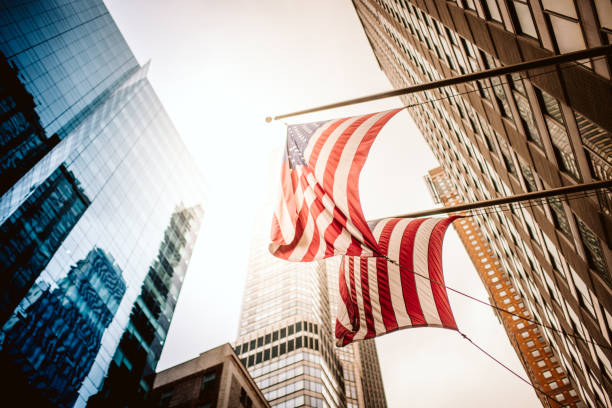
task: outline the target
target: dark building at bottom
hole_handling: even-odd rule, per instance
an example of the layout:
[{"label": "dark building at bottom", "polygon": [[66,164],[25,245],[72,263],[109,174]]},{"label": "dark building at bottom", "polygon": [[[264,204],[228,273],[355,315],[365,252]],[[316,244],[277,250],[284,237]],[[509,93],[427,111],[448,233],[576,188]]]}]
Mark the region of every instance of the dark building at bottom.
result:
[{"label": "dark building at bottom", "polygon": [[151,395],[150,406],[164,407],[199,408],[231,408],[235,407],[256,408],[266,408],[270,406],[255,382],[234,351],[230,344],[227,343],[207,351],[196,358],[159,372],[155,378],[154,389]]}]

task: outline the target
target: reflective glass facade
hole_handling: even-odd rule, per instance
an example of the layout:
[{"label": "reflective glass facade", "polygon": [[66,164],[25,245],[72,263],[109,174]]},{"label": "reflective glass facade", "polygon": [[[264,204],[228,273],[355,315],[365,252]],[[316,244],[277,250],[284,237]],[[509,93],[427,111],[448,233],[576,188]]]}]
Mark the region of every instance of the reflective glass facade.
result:
[{"label": "reflective glass facade", "polygon": [[[150,384],[146,378],[154,369],[165,338],[202,216],[201,204],[203,197],[199,171],[146,77],[147,66],[139,67],[101,0],[78,1],[0,1],[0,50],[6,58],[0,64],[3,74],[0,90],[0,148],[1,180],[11,177],[0,197],[0,336],[0,360],[12,368],[13,382],[3,384],[5,393],[12,388],[22,390],[23,406],[85,406],[90,397],[112,388],[109,367],[124,361],[117,356],[122,352],[134,388],[122,390],[143,396]],[[135,347],[128,346],[128,335],[136,339]],[[113,396],[109,391],[97,399]]]},{"label": "reflective glass facade", "polygon": [[56,132],[61,138],[73,128],[130,73],[138,69],[138,64],[102,1],[97,0],[43,1],[17,0],[1,0],[0,5],[0,50],[19,72],[19,78],[33,96],[37,113],[48,138]]},{"label": "reflective glass facade", "polygon": [[[609,57],[599,57],[564,65],[456,85],[404,96],[403,101],[462,201],[471,202],[611,178],[612,116],[609,108],[612,104],[612,71]],[[473,218],[510,281],[525,301],[526,310],[537,320],[555,329],[539,333],[551,347],[560,366],[556,374],[568,376],[563,388],[549,373],[543,375],[552,396],[560,406],[612,406],[612,384],[612,259],[610,190],[577,199],[553,198],[547,202],[503,212],[499,211]],[[609,44],[612,37],[609,24],[609,1],[487,0],[432,0],[428,1],[354,0],[355,8],[381,67],[395,88],[400,88],[575,50]]]}]

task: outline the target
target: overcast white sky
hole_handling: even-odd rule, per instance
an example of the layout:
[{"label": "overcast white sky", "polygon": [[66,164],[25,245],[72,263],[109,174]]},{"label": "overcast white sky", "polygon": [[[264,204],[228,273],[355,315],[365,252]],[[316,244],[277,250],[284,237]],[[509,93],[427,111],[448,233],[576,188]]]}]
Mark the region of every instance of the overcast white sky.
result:
[{"label": "overcast white sky", "polygon": [[[209,194],[204,222],[158,368],[170,367],[224,342],[232,342],[236,336],[253,218],[269,181],[266,176],[272,152],[283,146],[285,126],[281,123],[265,124],[264,117],[390,89],[390,84],[379,69],[350,0],[166,0],[104,0],[141,65],[151,58],[150,80],[206,178]],[[438,407],[445,406],[498,407],[539,406],[534,390],[489,360],[456,333],[441,329],[426,328],[393,333],[376,340],[389,407]],[[360,187],[365,215],[368,220],[433,207],[422,177],[437,163],[407,114],[402,112],[385,127],[374,145],[363,172]],[[488,308],[451,294],[451,301],[459,327],[477,343],[519,372],[524,373],[499,322]],[[454,231],[450,229],[445,242],[444,265],[448,285],[486,300],[487,295]],[[305,122],[359,114],[401,106],[399,101],[393,99],[291,119],[287,122]]]}]

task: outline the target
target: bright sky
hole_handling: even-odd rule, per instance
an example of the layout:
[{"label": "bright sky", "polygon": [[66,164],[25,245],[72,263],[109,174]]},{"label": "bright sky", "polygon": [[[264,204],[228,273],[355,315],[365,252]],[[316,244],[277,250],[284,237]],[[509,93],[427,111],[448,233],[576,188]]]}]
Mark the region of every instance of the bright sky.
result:
[{"label": "bright sky", "polygon": [[[265,124],[265,117],[391,89],[389,83],[378,66],[350,1],[331,0],[175,0],[104,0],[141,65],[151,58],[150,80],[205,176],[209,193],[204,222],[174,316],[158,370],[173,366],[213,347],[236,339],[252,223],[269,181],[266,176],[273,153],[283,145],[285,126],[281,123]],[[448,406],[495,407],[539,406],[534,390],[488,359],[456,333],[441,329],[426,328],[396,332],[376,340],[389,407],[435,407]],[[430,208],[433,204],[422,178],[428,170],[438,165],[407,113],[400,113],[384,128],[374,145],[363,172],[360,187],[366,219],[371,219]],[[451,294],[451,301],[459,327],[478,344],[516,370],[525,375],[500,323],[488,308]],[[485,300],[487,295],[454,231],[450,229],[445,242],[444,264],[448,285]],[[349,116],[401,106],[399,100],[390,100],[288,119],[290,123]]]}]

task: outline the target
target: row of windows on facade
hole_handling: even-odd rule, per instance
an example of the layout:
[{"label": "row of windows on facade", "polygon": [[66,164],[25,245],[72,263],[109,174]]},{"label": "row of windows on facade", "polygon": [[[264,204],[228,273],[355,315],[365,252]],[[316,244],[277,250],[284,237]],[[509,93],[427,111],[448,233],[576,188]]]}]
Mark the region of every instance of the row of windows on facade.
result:
[{"label": "row of windows on facade", "polygon": [[288,384],[287,384],[268,392],[264,393],[266,400],[271,401],[284,397],[298,391],[305,390],[311,391],[316,393],[321,394],[323,390],[323,385],[319,382],[302,379]]},{"label": "row of windows on facade", "polygon": [[296,397],[295,397],[272,405],[272,408],[295,408],[305,406],[317,408],[321,408],[325,407],[323,399],[307,395],[301,395]]},{"label": "row of windows on facade", "polygon": [[318,325],[311,322],[301,321],[273,332],[244,343],[235,347],[235,350],[238,355],[243,354],[247,352],[279,340],[291,335],[300,333],[304,327],[304,330],[314,334],[318,334]]},{"label": "row of windows on facade", "polygon": [[320,378],[322,374],[321,368],[314,367],[309,365],[301,364],[276,374],[266,377],[262,379],[258,379],[256,382],[258,386],[261,390],[265,390],[267,388],[296,377],[302,375],[306,375],[315,378]]},{"label": "row of windows on facade", "polygon": [[247,367],[264,362],[302,348],[308,348],[312,350],[319,351],[319,340],[304,335],[279,344],[250,355],[247,357],[241,358],[242,363]]},{"label": "row of windows on facade", "polygon": [[[553,148],[561,169],[573,176],[577,181],[581,179],[563,123],[561,111],[556,100],[549,95],[536,89],[538,99],[542,107],[542,111],[548,113],[545,117],[552,139]],[[577,123],[580,127],[580,132],[585,138],[585,144],[594,144],[600,153],[591,158],[591,162],[596,178],[603,178],[596,174],[601,172],[602,157],[608,157],[612,148],[609,143],[603,143],[605,132],[580,115],[576,114]],[[541,147],[542,146],[532,114],[525,96],[525,89],[518,79],[519,75],[514,75],[512,81],[509,77],[507,81],[517,91],[515,97],[524,130],[528,137]],[[511,117],[511,112],[500,79],[492,79],[495,99],[503,116]],[[461,37],[457,36],[463,45],[466,54],[475,58],[473,46]],[[485,68],[489,68],[494,65],[492,57],[480,50]],[[477,83],[481,96],[488,98],[483,88],[492,88],[488,86],[481,86],[484,81]],[[406,54],[411,55],[403,44],[399,42],[395,35],[388,31],[393,36],[395,41],[402,46]],[[456,44],[455,35],[445,28],[451,41]],[[462,59],[463,55],[454,47],[458,60]],[[432,20],[439,33],[439,23],[432,18]],[[463,118],[464,116],[460,103],[458,104],[459,112]],[[449,58],[448,60],[449,66],[454,67]],[[428,16],[421,13],[426,21]],[[478,129],[474,126],[474,130],[478,133]],[[590,148],[589,153],[594,149]],[[509,166],[511,171],[513,166]]]},{"label": "row of windows on facade", "polygon": [[[497,0],[467,0],[455,2],[459,6],[477,13],[479,17],[493,22],[504,23],[504,28],[513,27],[516,32],[537,39],[543,37],[538,34],[538,30],[550,30],[558,52],[567,52],[586,47],[585,40],[586,32],[591,29],[583,24],[572,1],[544,0],[538,5],[542,10],[547,21],[548,27],[536,26],[532,8],[536,3],[525,0],[514,0],[501,3]],[[409,16],[411,12],[418,17],[419,13],[414,5],[389,2],[390,4],[377,0],[395,19],[407,28],[411,28]],[[604,37],[612,28],[612,6],[608,0],[594,0],[593,11]],[[500,10],[506,6],[509,13],[510,21],[504,21],[503,14]],[[421,14],[426,21],[426,14],[421,10]]]}]

